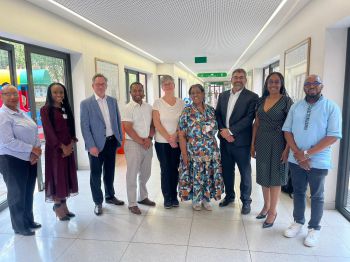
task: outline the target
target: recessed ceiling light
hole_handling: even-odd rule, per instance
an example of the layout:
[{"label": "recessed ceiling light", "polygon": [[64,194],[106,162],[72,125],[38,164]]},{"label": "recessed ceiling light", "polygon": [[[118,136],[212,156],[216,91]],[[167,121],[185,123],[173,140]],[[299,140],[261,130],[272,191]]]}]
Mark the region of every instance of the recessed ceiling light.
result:
[{"label": "recessed ceiling light", "polygon": [[49,2],[60,8],[69,13],[82,20],[92,26],[96,28],[118,40],[124,43],[128,46],[132,48],[153,59],[160,63],[164,63],[163,61],[147,52],[140,48],[121,38],[107,30],[100,26],[99,26],[91,21],[73,11],[60,4],[53,0],[46,0]]}]

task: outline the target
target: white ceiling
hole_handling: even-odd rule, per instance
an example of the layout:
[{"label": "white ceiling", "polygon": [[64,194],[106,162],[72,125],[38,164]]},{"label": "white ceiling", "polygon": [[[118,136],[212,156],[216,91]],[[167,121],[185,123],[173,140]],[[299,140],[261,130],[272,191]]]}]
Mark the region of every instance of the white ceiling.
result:
[{"label": "white ceiling", "polygon": [[[123,39],[147,52],[166,63],[177,63],[182,62],[196,73],[203,72],[228,72],[262,28],[279,5],[283,0],[131,0],[54,0],[58,3]],[[239,65],[246,60],[274,34],[294,16],[309,0],[289,0],[258,39],[248,50],[237,65]],[[27,0],[39,6],[64,17],[90,30],[116,42],[130,49],[130,47],[77,18],[46,0]],[[205,64],[194,64],[194,56],[206,56],[209,61]]]}]

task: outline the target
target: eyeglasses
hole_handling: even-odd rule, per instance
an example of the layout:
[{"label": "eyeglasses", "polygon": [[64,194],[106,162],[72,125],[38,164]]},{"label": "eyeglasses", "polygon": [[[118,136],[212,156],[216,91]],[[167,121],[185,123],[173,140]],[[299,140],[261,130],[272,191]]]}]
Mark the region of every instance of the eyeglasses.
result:
[{"label": "eyeglasses", "polygon": [[18,93],[0,93],[3,95],[9,97],[13,96],[14,97],[18,97],[19,96]]},{"label": "eyeglasses", "polygon": [[304,126],[304,130],[307,130],[308,129],[311,113],[311,109],[312,111],[313,104],[309,104],[307,110],[305,120]]},{"label": "eyeglasses", "polygon": [[304,87],[317,86],[321,85],[323,83],[321,83],[317,81],[313,82],[306,82],[304,83]]},{"label": "eyeglasses", "polygon": [[241,77],[235,76],[231,77],[235,80],[243,80],[246,78],[243,76],[239,76]]}]

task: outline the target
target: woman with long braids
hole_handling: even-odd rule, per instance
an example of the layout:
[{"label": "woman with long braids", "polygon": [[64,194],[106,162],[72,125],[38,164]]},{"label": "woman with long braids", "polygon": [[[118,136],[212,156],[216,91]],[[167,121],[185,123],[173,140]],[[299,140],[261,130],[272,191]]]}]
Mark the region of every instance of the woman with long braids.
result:
[{"label": "woman with long braids", "polygon": [[51,83],[48,88],[46,102],[40,111],[46,141],[45,150],[45,197],[47,202],[54,202],[53,210],[60,221],[65,221],[75,216],[75,214],[69,211],[65,200],[70,196],[78,195],[78,185],[76,167],[74,153],[74,145],[77,141],[75,131],[74,119],[70,105],[68,100],[66,88],[61,83]]}]

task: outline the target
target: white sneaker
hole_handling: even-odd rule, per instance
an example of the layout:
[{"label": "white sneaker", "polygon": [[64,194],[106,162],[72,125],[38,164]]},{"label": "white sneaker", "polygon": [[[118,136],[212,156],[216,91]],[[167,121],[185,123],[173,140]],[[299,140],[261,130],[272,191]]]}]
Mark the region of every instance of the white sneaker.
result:
[{"label": "white sneaker", "polygon": [[202,204],[207,211],[212,211],[212,207],[210,203],[211,202],[208,202],[204,200],[203,202],[202,200]]},{"label": "white sneaker", "polygon": [[301,232],[303,225],[295,222],[293,222],[284,232],[284,236],[290,238],[292,238],[296,236]]},{"label": "white sneaker", "polygon": [[193,206],[192,206],[195,211],[201,211],[201,204],[199,203],[194,203]]},{"label": "white sneaker", "polygon": [[321,230],[310,229],[309,228],[308,233],[304,241],[304,245],[309,247],[313,247],[317,245],[319,239],[320,231]]}]

